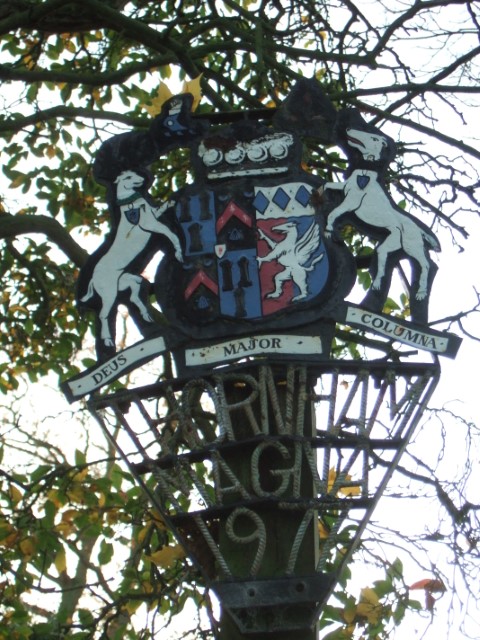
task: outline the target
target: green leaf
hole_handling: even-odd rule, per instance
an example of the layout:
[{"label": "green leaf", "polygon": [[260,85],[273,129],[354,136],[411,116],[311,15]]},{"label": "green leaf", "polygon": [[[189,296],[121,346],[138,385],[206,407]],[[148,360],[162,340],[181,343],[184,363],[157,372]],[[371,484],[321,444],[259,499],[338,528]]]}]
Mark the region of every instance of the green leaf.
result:
[{"label": "green leaf", "polygon": [[77,612],[79,617],[80,622],[84,627],[94,626],[95,622],[95,619],[91,611],[87,609],[81,608],[79,608]]},{"label": "green leaf", "polygon": [[392,592],[393,588],[392,582],[390,579],[374,581],[375,590],[379,597],[381,598],[388,594]]},{"label": "green leaf", "polygon": [[387,577],[392,580],[401,578],[403,575],[403,564],[399,558],[397,558],[388,569],[387,572]]},{"label": "green leaf", "polygon": [[42,520],[45,528],[48,529],[53,528],[56,514],[57,512],[57,508],[55,504],[50,500],[46,500],[44,504],[44,512],[45,514]]},{"label": "green leaf", "polygon": [[86,456],[84,451],[77,449],[75,451],[75,462],[76,466],[81,467],[85,465],[86,463]]},{"label": "green leaf", "polygon": [[112,558],[114,554],[114,546],[109,542],[102,540],[100,545],[100,549],[98,555],[98,560],[101,565],[107,564]]}]

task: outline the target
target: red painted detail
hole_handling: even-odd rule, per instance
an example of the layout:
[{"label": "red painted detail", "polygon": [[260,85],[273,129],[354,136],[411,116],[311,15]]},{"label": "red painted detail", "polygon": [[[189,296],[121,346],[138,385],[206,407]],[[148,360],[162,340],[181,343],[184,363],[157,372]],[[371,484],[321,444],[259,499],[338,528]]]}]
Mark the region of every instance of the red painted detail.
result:
[{"label": "red painted detail", "polygon": [[192,279],[188,286],[185,290],[184,295],[187,301],[200,285],[203,285],[210,289],[216,296],[219,293],[218,284],[203,271],[198,271]]},{"label": "red painted detail", "polygon": [[253,227],[253,221],[251,216],[240,208],[234,201],[230,201],[217,221],[216,226],[216,230],[218,234],[222,230],[232,217],[236,217],[244,224],[249,227]]}]

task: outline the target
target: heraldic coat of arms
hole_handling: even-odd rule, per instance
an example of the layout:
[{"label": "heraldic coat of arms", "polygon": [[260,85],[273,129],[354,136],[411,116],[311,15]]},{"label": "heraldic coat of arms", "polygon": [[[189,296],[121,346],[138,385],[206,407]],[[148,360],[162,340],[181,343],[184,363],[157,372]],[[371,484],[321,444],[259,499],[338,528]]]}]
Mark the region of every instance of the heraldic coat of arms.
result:
[{"label": "heraldic coat of arms", "polygon": [[[268,354],[273,357],[328,358],[336,322],[342,322],[436,352],[452,355],[458,347],[455,337],[426,332],[428,296],[436,268],[428,252],[439,249],[438,241],[427,227],[395,205],[384,185],[385,171],[394,154],[393,141],[365,121],[355,109],[337,112],[315,79],[301,79],[277,109],[196,116],[191,113],[193,97],[187,93],[169,98],[148,129],[123,133],[103,142],[93,167],[96,180],[106,186],[112,225],[111,231],[80,272],[77,297],[80,307],[96,311],[96,348],[99,365],[64,385],[69,398],[80,397],[167,350],[173,352],[178,367],[220,364],[234,356]],[[356,260],[337,232],[340,224],[349,224],[378,241],[373,257],[372,285],[361,307],[344,302],[356,279]],[[169,151],[181,148],[190,150],[189,183],[174,193],[169,201],[157,204],[148,192],[153,182],[151,165]],[[308,138],[321,148],[338,144],[350,159],[346,182],[327,182],[305,169],[302,160],[304,139]],[[401,257],[411,260],[415,277],[410,296],[413,323],[391,320],[382,313],[395,265]],[[118,304],[126,305],[145,340],[117,353],[115,335]],[[162,256],[153,283],[143,275],[145,268],[160,251]]]},{"label": "heraldic coat of arms", "polygon": [[252,327],[268,329],[298,326],[317,319],[319,306],[325,308],[343,299],[352,284],[353,265],[350,254],[324,237],[325,225],[312,196],[320,185],[318,179],[301,169],[301,140],[295,133],[254,121],[244,120],[205,134],[192,149],[192,167],[196,180],[177,194],[174,215],[183,247],[183,262],[165,261],[161,263],[155,284],[156,296],[165,315],[192,337],[201,338],[251,333]]}]

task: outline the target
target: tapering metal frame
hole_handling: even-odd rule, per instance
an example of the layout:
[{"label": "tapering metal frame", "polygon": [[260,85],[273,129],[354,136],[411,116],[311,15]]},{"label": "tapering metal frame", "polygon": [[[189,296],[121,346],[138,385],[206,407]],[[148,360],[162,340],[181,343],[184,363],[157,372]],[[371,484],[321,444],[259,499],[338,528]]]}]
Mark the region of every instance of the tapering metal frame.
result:
[{"label": "tapering metal frame", "polygon": [[[178,379],[89,399],[89,408],[137,480],[198,569],[202,572],[206,585],[214,591],[243,634],[270,633],[314,627],[320,611],[334,588],[338,576],[353,552],[426,407],[439,378],[439,363],[348,362],[338,361],[321,364],[270,365],[257,361],[222,369],[198,378]],[[271,533],[265,523],[271,513],[286,521],[295,513],[293,529],[289,526],[282,561],[273,571],[265,559]],[[314,563],[308,569],[299,562],[314,541]],[[240,572],[230,565],[231,550],[245,559]],[[316,425],[311,431],[306,411],[315,417]],[[248,472],[239,472],[238,459]]]}]

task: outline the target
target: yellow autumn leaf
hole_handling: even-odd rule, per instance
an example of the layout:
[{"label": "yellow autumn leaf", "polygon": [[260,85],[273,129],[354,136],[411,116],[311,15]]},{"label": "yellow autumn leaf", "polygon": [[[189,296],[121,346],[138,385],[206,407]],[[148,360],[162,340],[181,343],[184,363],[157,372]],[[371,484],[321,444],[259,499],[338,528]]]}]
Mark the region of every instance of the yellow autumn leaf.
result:
[{"label": "yellow autumn leaf", "polygon": [[[340,493],[346,496],[346,497],[357,496],[361,494],[361,490],[360,486],[356,485],[347,487],[342,487],[339,489],[339,493]],[[347,475],[346,478],[347,481],[351,481],[351,477]]]},{"label": "yellow autumn leaf", "polygon": [[344,609],[342,613],[343,618],[347,624],[347,625],[351,625],[354,622],[357,611],[357,607],[355,603],[353,602],[348,602]]},{"label": "yellow autumn leaf", "polygon": [[66,571],[66,555],[64,547],[60,548],[55,557],[54,562],[56,568],[59,574],[61,574]]},{"label": "yellow autumn leaf", "polygon": [[156,510],[152,510],[148,513],[151,519],[155,525],[159,530],[164,530],[167,528],[166,527],[164,519],[160,513]]},{"label": "yellow autumn leaf", "polygon": [[76,509],[68,509],[62,513],[62,521],[55,526],[55,530],[62,534],[62,535],[67,536],[75,532],[77,528],[74,523],[75,518],[79,515],[79,511]]},{"label": "yellow autumn leaf", "polygon": [[153,592],[153,587],[150,581],[144,581],[140,584],[142,584],[142,587],[145,593],[148,594]]},{"label": "yellow autumn leaf", "polygon": [[66,510],[62,512],[62,521],[67,522],[71,522],[78,516],[80,512],[76,509],[66,509]]},{"label": "yellow autumn leaf", "polygon": [[27,537],[20,541],[19,546],[20,550],[24,557],[24,560],[30,561],[34,554],[36,546],[35,541],[33,537]]},{"label": "yellow autumn leaf", "polygon": [[337,475],[337,474],[334,468],[330,468],[329,471],[328,475],[327,488],[327,492],[330,493],[331,489],[332,489],[336,479]]},{"label": "yellow autumn leaf", "polygon": [[[338,488],[337,495],[341,494],[347,497],[352,496],[356,496],[361,494],[361,488],[357,484],[352,486],[339,486]],[[336,482],[337,478],[337,473],[334,468],[330,468],[328,474],[327,489],[327,493],[330,493],[334,486]],[[353,480],[350,475],[346,473],[344,483],[349,483]]]},{"label": "yellow autumn leaf", "polygon": [[10,498],[15,505],[22,500],[23,495],[20,490],[16,487],[10,484],[9,489],[9,494]]},{"label": "yellow autumn leaf", "polygon": [[74,503],[83,504],[85,497],[85,493],[83,487],[75,482],[71,486],[66,492],[66,494],[69,500]]},{"label": "yellow autumn leaf", "polygon": [[115,507],[106,510],[106,519],[108,524],[114,524],[118,522],[119,518],[119,510]]},{"label": "yellow autumn leaf", "polygon": [[27,69],[31,70],[36,67],[36,63],[32,56],[27,54],[23,56],[23,60],[27,68]]},{"label": "yellow autumn leaf", "polygon": [[370,587],[366,587],[361,589],[360,597],[360,601],[369,603],[376,606],[379,602],[379,597],[376,591]]},{"label": "yellow autumn leaf", "polygon": [[141,545],[144,541],[147,535],[151,530],[152,526],[153,525],[149,524],[145,526],[136,534],[135,538],[135,542],[139,545]]},{"label": "yellow autumn leaf", "polygon": [[66,537],[76,532],[76,527],[70,522],[62,522],[56,525],[55,526],[55,531],[65,537]]},{"label": "yellow autumn leaf", "polygon": [[[159,67],[159,71],[162,77],[166,78],[170,78],[172,75],[172,67],[169,63],[168,65],[163,65]],[[153,72],[153,68],[151,71]]]},{"label": "yellow autumn leaf", "polygon": [[9,311],[13,313],[24,313],[25,315],[29,315],[29,312],[27,308],[23,306],[16,304],[9,306]]},{"label": "yellow autumn leaf", "polygon": [[59,508],[63,503],[60,499],[58,490],[54,489],[51,489],[47,494],[47,499],[55,505],[55,507]]},{"label": "yellow autumn leaf", "polygon": [[10,184],[10,188],[14,189],[19,187],[24,183],[25,179],[24,175],[20,174],[19,174],[12,180]]},{"label": "yellow autumn leaf", "polygon": [[0,546],[8,548],[12,548],[15,544],[19,536],[19,532],[8,522],[0,522]]},{"label": "yellow autumn leaf", "polygon": [[143,601],[139,600],[129,600],[123,607],[123,608],[129,615],[133,615],[138,608],[139,608]]},{"label": "yellow autumn leaf", "polygon": [[165,569],[171,567],[174,563],[176,561],[185,557],[185,553],[182,547],[178,544],[171,547],[164,547],[150,555],[146,555],[146,558],[152,562],[156,565],[161,567]]},{"label": "yellow autumn leaf", "polygon": [[318,523],[318,530],[320,538],[321,539],[325,539],[329,537],[330,531],[322,521],[323,520],[319,520]]},{"label": "yellow autumn leaf", "polygon": [[183,93],[190,93],[193,97],[192,111],[195,111],[199,104],[202,96],[201,91],[201,84],[202,74],[193,79],[188,81],[185,81],[183,85]]},{"label": "yellow autumn leaf", "polygon": [[151,99],[150,104],[144,104],[142,105],[149,114],[149,115],[153,117],[159,114],[164,103],[171,98],[173,94],[165,83],[160,82],[155,96]]},{"label": "yellow autumn leaf", "polygon": [[356,608],[357,614],[362,617],[367,619],[368,622],[372,624],[377,624],[382,614],[382,605],[380,604],[378,594],[371,588],[365,588],[361,589],[360,601]]},{"label": "yellow autumn leaf", "polygon": [[80,482],[84,480],[88,475],[89,471],[88,467],[84,467],[84,468],[80,470],[76,470],[72,473],[72,477],[75,481],[76,482]]}]

